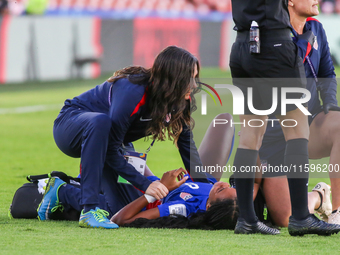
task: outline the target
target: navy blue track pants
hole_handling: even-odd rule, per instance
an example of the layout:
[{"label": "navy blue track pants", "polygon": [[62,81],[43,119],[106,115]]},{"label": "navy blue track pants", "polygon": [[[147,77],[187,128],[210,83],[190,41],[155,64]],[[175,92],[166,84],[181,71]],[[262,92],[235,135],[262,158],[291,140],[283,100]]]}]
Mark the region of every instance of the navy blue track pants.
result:
[{"label": "navy blue track pants", "polygon": [[140,196],[141,192],[137,191],[132,185],[126,184],[117,184],[118,175],[106,160],[111,126],[111,120],[107,114],[92,112],[87,112],[77,108],[69,107],[64,107],[54,123],[53,133],[55,141],[60,150],[70,157],[81,157],[82,172],[81,177],[81,187],[80,194],[77,194],[78,205],[94,205],[99,206],[100,202],[99,194],[103,193],[110,212],[114,212],[115,208],[122,207]]}]

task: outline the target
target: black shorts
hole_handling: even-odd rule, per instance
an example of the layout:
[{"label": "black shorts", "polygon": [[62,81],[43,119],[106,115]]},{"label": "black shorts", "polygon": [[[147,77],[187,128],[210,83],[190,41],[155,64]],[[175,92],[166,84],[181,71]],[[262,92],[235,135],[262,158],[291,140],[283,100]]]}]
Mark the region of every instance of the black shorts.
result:
[{"label": "black shorts", "polygon": [[281,139],[276,139],[264,138],[262,145],[259,151],[260,161],[261,159],[261,164],[263,167],[262,178],[283,176],[282,175],[288,174],[282,170],[282,166],[284,166],[284,153],[285,155],[286,142],[283,135],[282,135]]},{"label": "black shorts", "polygon": [[[262,32],[260,36],[261,44],[261,54],[249,54],[249,31],[238,32],[236,40],[232,47],[230,58],[230,67],[234,85],[241,89],[245,98],[245,114],[254,114],[249,109],[247,104],[248,92],[248,88],[253,88],[253,105],[256,110],[266,110],[271,109],[273,102],[273,87],[277,87],[277,106],[272,114],[281,115],[281,87],[306,88],[306,83],[305,72],[302,60],[298,55],[298,48],[291,39],[289,29],[282,29],[280,30],[270,30]],[[303,97],[303,93],[287,93],[287,99],[298,99]],[[288,104],[286,110],[288,112],[297,108],[296,104]]]}]

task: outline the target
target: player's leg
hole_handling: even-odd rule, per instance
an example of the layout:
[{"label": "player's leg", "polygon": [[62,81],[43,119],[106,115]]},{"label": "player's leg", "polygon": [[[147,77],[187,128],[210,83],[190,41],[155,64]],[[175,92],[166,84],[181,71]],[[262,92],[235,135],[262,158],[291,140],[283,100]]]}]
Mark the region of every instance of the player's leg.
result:
[{"label": "player's leg", "polygon": [[[214,127],[214,122],[211,122],[205,134],[198,150],[203,166],[220,166],[219,170],[224,168],[229,158],[230,154],[232,150],[234,137],[234,128],[230,124],[233,117],[228,113],[223,113],[218,115],[213,119],[222,119],[228,123],[226,124],[216,124]],[[224,171],[216,171],[211,175],[219,181]]]},{"label": "player's leg", "polygon": [[[340,208],[340,173],[339,169],[340,165],[340,157],[339,159],[340,151],[340,112],[331,111],[326,115],[322,112],[317,115],[313,121],[310,127],[310,140],[308,148],[309,150],[309,155],[311,159],[317,159],[330,156],[329,167],[332,171],[329,172],[332,190],[332,211],[336,210]],[[338,217],[337,221],[330,222],[340,224],[340,217]],[[336,168],[338,171],[336,172]]]},{"label": "player's leg", "polygon": [[[67,184],[59,188],[58,194],[60,203],[65,207],[65,209],[69,208],[69,207],[74,209],[80,213],[82,211],[83,207],[81,204],[81,192],[80,188],[75,187],[69,184]],[[109,208],[104,195],[100,193],[99,198],[99,208],[103,209],[111,213],[112,215],[110,208]]]},{"label": "player's leg", "polygon": [[286,176],[281,176],[277,177],[267,178],[263,179],[262,186],[263,194],[265,198],[267,207],[271,218],[274,224],[281,227],[288,227],[289,216],[291,215],[291,206],[289,193],[288,182]]},{"label": "player's leg", "polygon": [[[262,188],[265,198],[267,207],[274,224],[281,227],[287,227],[291,213],[291,207],[289,191],[288,186],[288,182],[286,176],[267,178],[263,180]],[[312,214],[316,211],[323,212],[330,206],[330,191],[326,183],[319,183],[314,187],[313,191],[308,193],[308,205],[309,213]]]},{"label": "player's leg", "polygon": [[[38,208],[38,216],[40,220],[46,220],[53,219],[53,213],[62,208],[63,211],[68,211],[72,209],[76,211],[80,214],[83,208],[81,204],[81,191],[79,187],[76,187],[70,184],[67,184],[62,180],[56,177],[51,177],[48,182],[46,188],[45,193],[41,202]],[[103,195],[99,195],[99,207],[105,210],[110,210]]]},{"label": "player's leg", "polygon": [[141,196],[143,195],[141,191],[137,190],[132,184],[120,182],[119,176],[112,166],[110,158],[114,155],[108,154],[104,165],[102,179],[101,183],[102,191],[105,195],[106,200],[111,213],[110,217],[124,207]]},{"label": "player's leg", "polygon": [[332,204],[330,198],[330,193],[331,193],[329,185],[323,182],[318,182],[312,191],[315,193],[318,193],[319,197],[318,199],[314,194],[314,200],[315,202],[314,207],[311,200],[313,199],[309,196],[309,203],[310,213],[313,208],[314,208],[315,212],[317,212],[323,220],[327,222],[330,215],[331,215],[332,211]]}]

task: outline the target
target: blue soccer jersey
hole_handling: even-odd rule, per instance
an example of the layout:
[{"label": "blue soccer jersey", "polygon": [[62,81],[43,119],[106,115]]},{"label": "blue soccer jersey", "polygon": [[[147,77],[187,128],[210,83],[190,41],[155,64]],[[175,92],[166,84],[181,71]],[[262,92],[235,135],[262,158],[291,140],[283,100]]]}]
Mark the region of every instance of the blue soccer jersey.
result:
[{"label": "blue soccer jersey", "polygon": [[[178,188],[170,192],[163,200],[162,204],[158,206],[159,212],[161,217],[167,216],[175,214],[180,215],[187,217],[191,214],[201,211],[206,211],[206,205],[209,195],[210,191],[214,185],[210,183],[193,182],[190,178],[187,181]],[[216,180],[212,181],[216,183]]]}]

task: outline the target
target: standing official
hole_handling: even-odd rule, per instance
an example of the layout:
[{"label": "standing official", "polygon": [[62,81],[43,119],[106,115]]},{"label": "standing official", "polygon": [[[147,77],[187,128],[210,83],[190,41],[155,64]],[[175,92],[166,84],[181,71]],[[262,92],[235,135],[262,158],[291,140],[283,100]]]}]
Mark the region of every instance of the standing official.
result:
[{"label": "standing official", "polygon": [[[308,111],[312,113],[309,117],[310,130],[309,145],[309,159],[316,159],[330,157],[328,168],[332,191],[332,204],[318,210],[322,218],[330,223],[340,224],[340,173],[333,170],[336,167],[340,165],[340,108],[336,99],[337,93],[337,82],[326,33],[321,22],[312,17],[318,15],[319,13],[317,0],[289,0],[288,5],[290,16],[290,21],[293,29],[292,34],[294,41],[299,48],[299,55],[303,59],[307,81],[307,88],[311,93],[311,98],[308,103]],[[285,202],[290,200],[289,195],[286,178],[272,178],[284,175],[286,173],[270,173],[270,175],[265,175],[262,177],[272,177],[263,179],[262,188],[266,200],[273,201],[271,215],[274,220],[276,218],[285,219],[284,224],[288,224],[288,219],[291,210],[290,207],[282,206]],[[275,123],[274,127],[267,127],[259,154],[262,162],[267,165],[276,166],[283,164],[284,151],[286,143],[280,125]],[[323,185],[319,185],[320,193],[330,192],[327,186]],[[315,169],[315,165],[311,163],[310,167]],[[280,194],[280,200],[277,199],[278,191]]]},{"label": "standing official", "polygon": [[[305,96],[303,92],[306,85],[303,63],[297,52],[297,47],[292,40],[290,35],[291,31],[287,4],[287,0],[232,0],[232,12],[238,37],[232,47],[230,59],[230,66],[234,84],[243,91],[245,98],[251,98],[250,105],[254,106],[250,110],[246,102],[244,115],[240,115],[241,129],[241,135],[234,162],[236,169],[235,178],[240,214],[235,230],[235,234],[250,234],[254,233],[271,234],[280,234],[278,230],[270,228],[258,221],[253,207],[253,187],[255,172],[241,172],[247,167],[255,166],[262,140],[266,127],[268,116],[262,113],[254,114],[255,110],[262,111],[272,109],[274,114],[281,122],[288,119],[293,121],[285,121],[286,125],[282,129],[287,142],[285,152],[284,165],[291,169],[299,169],[288,174],[288,179],[292,209],[292,215],[289,220],[288,230],[291,235],[317,234],[328,235],[340,231],[339,225],[330,225],[314,217],[309,213],[307,196],[308,190],[308,169],[303,168],[308,162],[308,144],[309,130],[307,116],[308,112],[301,104],[307,102],[310,95]],[[287,98],[295,100],[296,104],[287,104],[286,113],[281,108],[281,88],[294,88],[297,92],[287,94]],[[253,119],[262,120],[264,124],[260,127],[254,127],[247,124]],[[277,88],[278,95],[277,107],[275,107],[273,92],[273,86]],[[250,37],[251,26],[253,26],[252,36]]]}]

